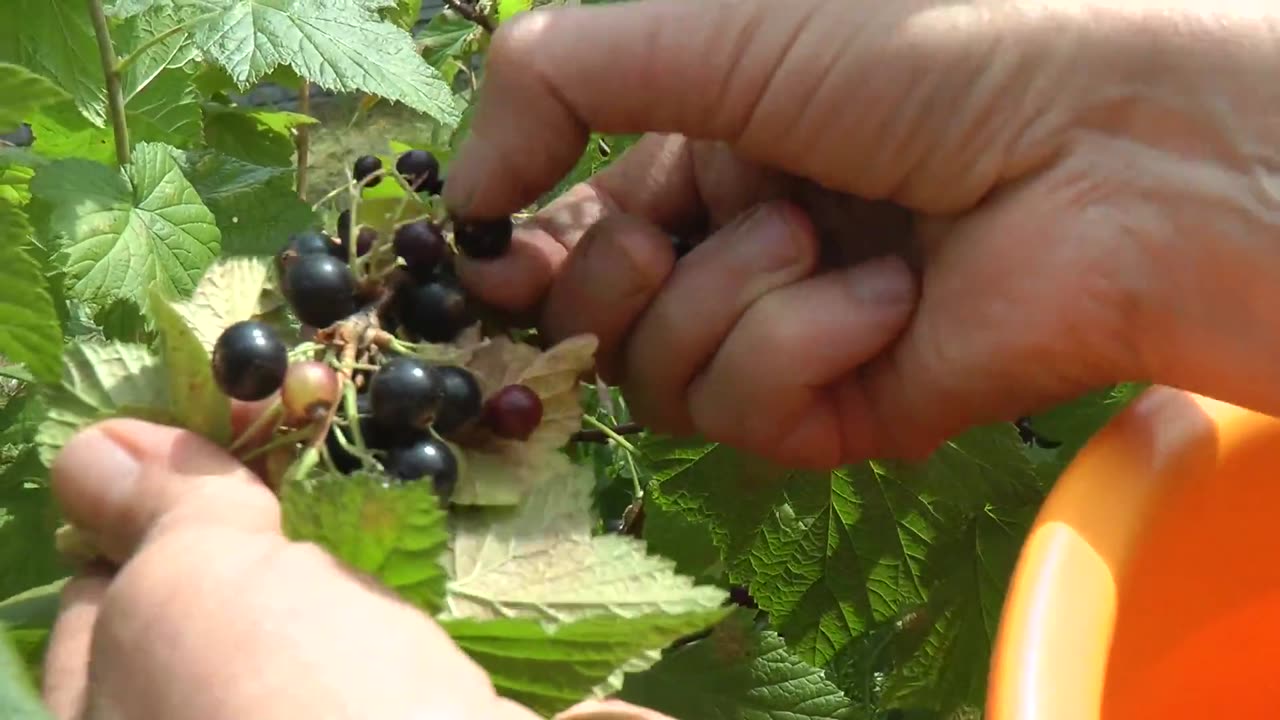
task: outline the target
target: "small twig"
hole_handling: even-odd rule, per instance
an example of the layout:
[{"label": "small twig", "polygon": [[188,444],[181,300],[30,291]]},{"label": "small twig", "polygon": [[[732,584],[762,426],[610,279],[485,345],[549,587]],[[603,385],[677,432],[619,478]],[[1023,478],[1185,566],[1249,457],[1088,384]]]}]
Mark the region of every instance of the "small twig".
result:
[{"label": "small twig", "polygon": [[[606,443],[614,439],[603,431],[598,430],[579,430],[570,437],[570,442]],[[645,428],[636,422],[627,422],[610,429],[614,435],[623,436],[636,434],[644,432]]]},{"label": "small twig", "polygon": [[94,29],[106,85],[108,106],[113,130],[117,162],[122,167],[131,164],[131,152],[121,76],[110,32],[110,28],[101,0],[88,0],[88,5]]},{"label": "small twig", "polygon": [[640,455],[640,451],[631,443],[613,428],[607,425],[590,415],[584,415],[583,419],[586,423],[595,427],[598,432],[602,433],[607,440],[617,444],[629,453]]},{"label": "small twig", "polygon": [[[299,198],[305,201],[307,195],[309,174],[310,138],[310,127],[304,124],[296,128],[296,152],[297,158],[296,187]],[[299,94],[299,110],[301,114],[309,116],[311,111],[311,106],[310,82],[303,78]]]},{"label": "small twig", "polygon": [[482,28],[486,32],[492,34],[496,29],[493,20],[465,0],[444,0],[445,4],[460,16]]},{"label": "small twig", "polygon": [[248,427],[236,438],[228,448],[228,452],[235,454],[254,438],[260,434],[268,427],[278,422],[284,413],[284,406],[278,398]]}]

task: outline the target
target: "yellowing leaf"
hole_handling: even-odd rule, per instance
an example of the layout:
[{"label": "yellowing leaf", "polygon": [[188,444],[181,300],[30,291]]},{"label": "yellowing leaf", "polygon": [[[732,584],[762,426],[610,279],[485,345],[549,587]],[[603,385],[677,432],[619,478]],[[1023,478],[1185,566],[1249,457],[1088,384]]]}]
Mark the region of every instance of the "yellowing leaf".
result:
[{"label": "yellowing leaf", "polygon": [[238,257],[219,261],[209,269],[201,279],[190,300],[177,304],[175,308],[185,319],[206,351],[211,352],[218,338],[225,329],[234,323],[269,313],[282,303],[277,293],[269,292],[274,274],[268,260],[260,258]]}]

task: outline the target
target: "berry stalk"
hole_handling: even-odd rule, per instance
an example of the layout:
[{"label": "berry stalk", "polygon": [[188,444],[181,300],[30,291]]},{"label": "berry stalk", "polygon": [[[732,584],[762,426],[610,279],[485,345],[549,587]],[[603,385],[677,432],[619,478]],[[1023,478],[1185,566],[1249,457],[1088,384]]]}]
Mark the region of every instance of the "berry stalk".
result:
[{"label": "berry stalk", "polygon": [[108,106],[114,137],[117,162],[122,167],[131,163],[131,151],[120,71],[110,33],[110,29],[101,0],[87,0],[94,29],[106,85]]}]

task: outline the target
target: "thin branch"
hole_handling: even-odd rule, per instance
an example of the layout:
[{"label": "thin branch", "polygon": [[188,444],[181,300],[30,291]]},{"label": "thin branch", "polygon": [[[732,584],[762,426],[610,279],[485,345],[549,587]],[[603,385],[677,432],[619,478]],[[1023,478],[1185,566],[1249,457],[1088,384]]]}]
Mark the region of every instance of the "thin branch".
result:
[{"label": "thin branch", "polygon": [[[596,430],[581,430],[574,433],[570,438],[570,442],[606,443],[614,438],[601,430]],[[613,434],[619,436],[631,435],[644,432],[645,428],[638,423],[628,422],[617,426],[611,429]]]},{"label": "thin branch", "polygon": [[[298,196],[305,201],[307,196],[309,175],[310,137],[310,128],[306,125],[302,125],[296,128],[296,147],[297,161],[296,184]],[[310,82],[303,78],[299,96],[299,110],[301,114],[310,116],[311,105]]]},{"label": "thin branch", "polygon": [[446,5],[460,16],[482,28],[486,32],[492,34],[496,29],[492,19],[466,0],[443,0]]},{"label": "thin branch", "polygon": [[121,78],[107,20],[101,0],[88,0],[88,5],[94,28],[102,66],[106,83],[108,106],[113,129],[117,161],[122,167],[131,163],[131,153]]}]

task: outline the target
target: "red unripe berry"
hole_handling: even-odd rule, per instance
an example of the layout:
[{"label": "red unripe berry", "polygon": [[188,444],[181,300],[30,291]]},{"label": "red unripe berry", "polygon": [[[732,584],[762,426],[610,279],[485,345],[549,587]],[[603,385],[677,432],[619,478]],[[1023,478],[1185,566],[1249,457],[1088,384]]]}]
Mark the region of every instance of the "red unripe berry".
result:
[{"label": "red unripe berry", "polygon": [[504,438],[524,441],[528,439],[542,422],[543,407],[540,397],[527,386],[515,384],[503,387],[486,400],[482,416],[484,424],[495,434]]},{"label": "red unripe berry", "polygon": [[318,361],[306,361],[292,364],[286,372],[280,395],[290,424],[305,424],[319,420],[336,403],[341,390],[341,384],[335,371],[326,363]]}]

